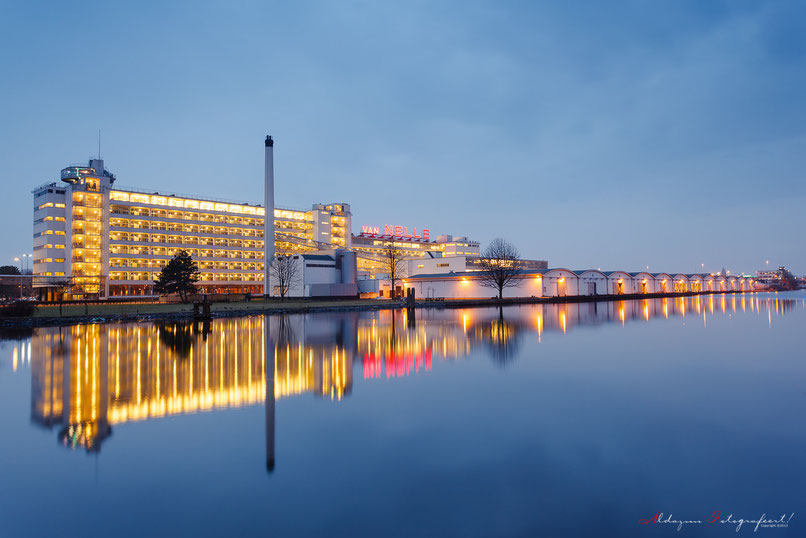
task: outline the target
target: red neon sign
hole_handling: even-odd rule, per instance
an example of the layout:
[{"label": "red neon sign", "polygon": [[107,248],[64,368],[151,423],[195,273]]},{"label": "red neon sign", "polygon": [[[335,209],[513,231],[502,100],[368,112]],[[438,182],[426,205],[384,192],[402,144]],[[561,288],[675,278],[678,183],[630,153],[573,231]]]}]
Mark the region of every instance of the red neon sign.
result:
[{"label": "red neon sign", "polygon": [[380,233],[380,228],[371,226],[361,226],[361,234],[363,235],[387,237],[398,239],[421,239],[426,241],[430,241],[430,229],[421,228],[421,233],[418,233],[416,226],[410,234],[407,227],[396,225],[384,225],[383,230],[383,234]]}]

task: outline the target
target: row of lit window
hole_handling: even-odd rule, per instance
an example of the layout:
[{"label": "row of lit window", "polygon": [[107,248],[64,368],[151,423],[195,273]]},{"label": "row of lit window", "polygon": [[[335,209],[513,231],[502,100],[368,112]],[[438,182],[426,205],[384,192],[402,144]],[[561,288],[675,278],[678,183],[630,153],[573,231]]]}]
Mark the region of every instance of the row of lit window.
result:
[{"label": "row of lit window", "polygon": [[[170,210],[152,209],[140,207],[123,206],[114,204],[110,206],[110,213],[115,214],[179,220],[190,220],[202,222],[211,222],[237,224],[260,227],[264,226],[265,218],[233,217],[233,216]],[[277,209],[275,213],[275,226],[281,223],[304,225],[310,229],[312,217],[306,213]],[[344,218],[333,226],[344,227]]]},{"label": "row of lit window", "polygon": [[[209,249],[196,249],[166,248],[162,247],[158,249],[153,249],[149,252],[130,252],[130,254],[172,256],[184,250],[193,258],[203,258],[207,257],[218,258],[241,259],[263,259],[263,251],[226,250],[222,249],[215,250]],[[117,252],[110,250],[112,254],[122,254],[121,252]]]},{"label": "row of lit window", "polygon": [[[214,262],[208,262],[202,261],[197,263],[200,269],[223,269],[251,271],[263,271],[263,263],[224,262],[220,261]],[[155,260],[112,258],[109,263],[110,267],[129,267],[152,268],[160,268],[165,267],[168,261],[167,259]]]},{"label": "row of lit window", "polygon": [[[160,242],[170,244],[175,244],[196,245],[239,248],[248,248],[263,249],[263,242],[246,240],[202,237],[199,238],[191,236],[167,236],[167,241],[155,241],[152,236],[152,242]],[[130,241],[150,242],[141,235],[134,234],[128,239],[124,236],[113,236],[111,240],[118,241]]]},{"label": "row of lit window", "polygon": [[66,274],[63,272],[44,272],[40,273],[36,273],[36,276],[63,276]]},{"label": "row of lit window", "polygon": [[34,237],[38,237],[46,235],[65,235],[65,231],[59,230],[53,230],[49,229],[41,232],[34,233]]},{"label": "row of lit window", "polygon": [[51,207],[60,208],[65,208],[65,204],[63,203],[58,203],[48,202],[40,205],[35,208],[39,210]]},{"label": "row of lit window", "polygon": [[141,207],[131,207],[114,204],[110,206],[110,214],[114,214],[156,218],[180,220],[189,220],[201,222],[210,222],[236,224],[259,227],[263,227],[265,219],[225,215],[211,214],[172,210],[152,209]]},{"label": "row of lit window", "polygon": [[[111,245],[109,249],[110,253],[115,254],[150,255],[167,255],[172,256],[183,249],[176,247],[171,248],[165,247],[129,246],[123,245]],[[263,246],[261,243],[254,245],[250,245],[246,244],[242,245],[218,245],[225,246],[249,248],[258,248],[262,250]],[[210,249],[202,249],[201,252],[215,252]],[[185,249],[191,252],[200,252],[196,249]],[[229,252],[219,248],[218,252]],[[234,251],[232,252],[243,253],[243,251]],[[256,254],[255,251],[249,254]]]},{"label": "row of lit window", "polygon": [[42,245],[34,247],[34,250],[45,249],[53,249],[51,248],[60,249],[64,249],[66,245],[62,244],[44,244],[46,245]]},{"label": "row of lit window", "polygon": [[65,262],[65,258],[42,258],[38,259],[34,259],[34,263],[61,263]]},{"label": "row of lit window", "polygon": [[87,241],[84,241],[84,236],[78,236],[72,243],[73,248],[78,250],[85,249],[97,250],[101,248],[100,239],[96,237],[87,237]]},{"label": "row of lit window", "polygon": [[[239,281],[260,282],[263,278],[262,273],[249,274],[227,273],[200,273],[199,282],[222,281]],[[114,281],[129,280],[139,280],[144,281],[155,280],[159,277],[159,273],[155,272],[110,272],[109,279]]]},{"label": "row of lit window", "polygon": [[65,222],[65,217],[59,217],[47,216],[42,218],[34,220],[34,223],[38,223],[48,221],[54,221]]},{"label": "row of lit window", "polygon": [[185,225],[173,223],[138,221],[129,221],[121,219],[113,219],[109,221],[111,227],[120,228],[126,228],[138,230],[159,230],[189,233],[205,233],[221,235],[250,236],[263,236],[263,232],[262,228],[256,229],[217,227],[201,225]]},{"label": "row of lit window", "polygon": [[172,244],[206,245],[213,246],[222,246],[252,248],[262,248],[262,242],[257,241],[227,240],[219,238],[200,237],[190,236],[170,236],[154,234],[145,234],[113,232],[110,236],[112,241],[127,241],[151,243]]},{"label": "row of lit window", "polygon": [[189,209],[198,209],[202,210],[255,215],[265,215],[264,208],[255,206],[189,199],[181,198],[173,196],[151,195],[116,191],[110,191],[110,200],[180,208]]}]

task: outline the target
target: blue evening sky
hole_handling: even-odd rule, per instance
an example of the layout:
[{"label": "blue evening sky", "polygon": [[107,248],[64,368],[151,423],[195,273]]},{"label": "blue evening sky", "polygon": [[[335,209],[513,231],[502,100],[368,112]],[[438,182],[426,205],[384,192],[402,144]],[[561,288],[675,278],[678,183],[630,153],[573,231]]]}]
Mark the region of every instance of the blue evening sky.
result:
[{"label": "blue evening sky", "polygon": [[277,205],[306,208],[316,202],[342,201],[352,204],[354,233],[363,225],[397,224],[470,237],[485,244],[497,235],[515,242],[525,257],[549,260],[550,266],[661,271],[729,270],[748,272],[782,264],[806,274],[804,171],[806,167],[806,3],[777,1],[491,2],[404,1],[396,2],[45,2],[0,0],[0,154],[6,170],[0,212],[0,264],[31,250],[32,187],[58,178],[59,169],[97,153],[97,129],[103,130],[102,155],[120,185],[262,202],[263,137],[274,135]]}]

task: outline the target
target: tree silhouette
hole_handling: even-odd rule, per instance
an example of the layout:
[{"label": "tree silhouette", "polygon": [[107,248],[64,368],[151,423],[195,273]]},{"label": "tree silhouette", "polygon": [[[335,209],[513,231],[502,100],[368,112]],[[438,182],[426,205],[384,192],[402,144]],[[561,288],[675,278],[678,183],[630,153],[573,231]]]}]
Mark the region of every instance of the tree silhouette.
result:
[{"label": "tree silhouette", "polygon": [[174,256],[161,271],[159,277],[155,282],[154,288],[157,293],[164,294],[178,293],[183,303],[187,301],[187,295],[196,291],[195,283],[199,280],[199,272],[197,264],[187,252],[183,250]]},{"label": "tree silhouette", "polygon": [[479,274],[479,284],[484,287],[492,288],[498,290],[498,299],[502,299],[504,287],[519,286],[522,282],[518,277],[521,266],[521,259],[518,249],[511,243],[501,238],[495,238],[483,252],[479,264],[482,270]]},{"label": "tree silhouette", "polygon": [[[276,257],[270,268],[270,273],[272,284],[276,284],[282,299],[286,297],[290,289],[298,285],[302,277],[301,270],[303,262],[291,256],[281,256]],[[266,295],[269,295],[268,290],[264,290]]]},{"label": "tree silhouette", "polygon": [[397,246],[394,241],[386,241],[380,255],[381,272],[388,273],[391,286],[391,297],[396,298],[398,294],[396,284],[406,277],[407,270],[405,258],[408,254],[405,250]]}]

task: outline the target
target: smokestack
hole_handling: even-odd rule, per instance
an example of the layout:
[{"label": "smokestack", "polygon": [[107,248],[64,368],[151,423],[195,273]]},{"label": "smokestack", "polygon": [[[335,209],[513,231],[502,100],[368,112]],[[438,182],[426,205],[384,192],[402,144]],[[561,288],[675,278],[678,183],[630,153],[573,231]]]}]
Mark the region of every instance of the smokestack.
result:
[{"label": "smokestack", "polygon": [[274,178],[273,155],[273,147],[274,143],[271,136],[267,136],[265,140],[265,184],[264,188],[265,192],[264,209],[265,207],[264,230],[264,295],[270,295],[269,269],[275,254],[274,229]]}]

